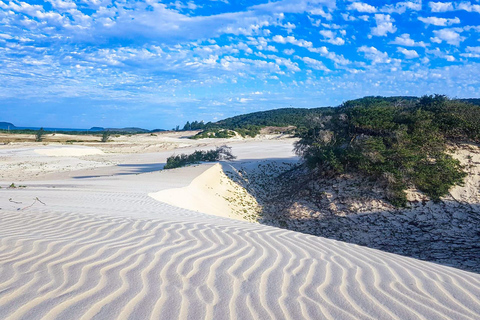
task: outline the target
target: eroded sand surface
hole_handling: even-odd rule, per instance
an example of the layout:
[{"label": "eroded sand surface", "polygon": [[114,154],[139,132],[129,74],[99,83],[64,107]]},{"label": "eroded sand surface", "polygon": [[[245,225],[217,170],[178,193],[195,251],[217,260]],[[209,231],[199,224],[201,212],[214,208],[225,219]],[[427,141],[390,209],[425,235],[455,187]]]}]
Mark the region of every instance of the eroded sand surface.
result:
[{"label": "eroded sand surface", "polygon": [[[220,183],[210,180],[219,175],[224,180],[218,164],[204,164],[173,170],[159,171],[172,149],[155,152],[134,153],[108,152],[109,147],[86,146],[103,150],[99,154],[56,157],[36,153],[38,146],[26,145],[0,148],[0,165],[2,169],[0,196],[0,319],[11,319],[313,319],[476,319],[480,317],[480,275],[346,243],[253,223],[203,213],[158,201],[149,195],[168,190],[177,190],[170,199],[185,197],[185,207],[192,194],[204,192],[203,196],[210,201],[223,198],[201,188],[218,189]],[[259,159],[293,161],[292,139],[262,140],[230,141],[234,155],[238,156],[237,162],[222,164],[223,168],[237,169]],[[187,141],[176,153],[220,145],[218,141]],[[25,171],[30,166],[35,168],[39,162],[45,162],[46,171]],[[13,182],[27,188],[6,188]]]}]

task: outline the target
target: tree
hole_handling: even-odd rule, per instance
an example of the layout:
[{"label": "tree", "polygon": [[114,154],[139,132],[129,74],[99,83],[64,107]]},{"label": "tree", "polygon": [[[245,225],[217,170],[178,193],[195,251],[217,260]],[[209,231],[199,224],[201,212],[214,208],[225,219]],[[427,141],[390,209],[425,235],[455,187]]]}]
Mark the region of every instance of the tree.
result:
[{"label": "tree", "polygon": [[36,132],[35,139],[36,142],[40,142],[43,141],[43,137],[45,134],[45,130],[44,132],[43,126],[41,129]]},{"label": "tree", "polygon": [[106,131],[103,131],[101,142],[108,142],[109,137],[110,139],[111,134],[108,130],[104,130]]}]

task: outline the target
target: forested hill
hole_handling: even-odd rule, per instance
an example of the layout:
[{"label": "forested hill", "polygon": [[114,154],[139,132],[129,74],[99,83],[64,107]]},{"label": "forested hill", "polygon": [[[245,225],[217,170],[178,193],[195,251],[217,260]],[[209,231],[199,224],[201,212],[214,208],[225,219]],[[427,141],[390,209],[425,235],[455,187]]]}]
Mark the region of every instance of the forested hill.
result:
[{"label": "forested hill", "polygon": [[279,109],[257,112],[235,116],[216,122],[215,125],[226,128],[241,128],[249,125],[260,126],[276,126],[280,127],[294,125],[292,126],[297,126],[303,123],[308,115],[320,113],[329,108],[315,108],[311,109],[303,108],[282,108]]},{"label": "forested hill", "polygon": [[[213,123],[213,125],[228,129],[242,128],[248,126],[276,126],[280,127],[287,126],[303,126],[309,115],[314,115],[330,113],[336,108],[330,107],[322,107],[318,108],[283,108],[240,115],[224,119]],[[379,105],[377,104],[398,106],[413,105],[420,101],[421,97],[409,96],[396,96],[392,97],[372,96],[368,96],[363,98],[347,101],[338,107],[364,106]],[[480,99],[452,99],[448,101],[454,102],[457,101],[476,105],[480,105]]]}]

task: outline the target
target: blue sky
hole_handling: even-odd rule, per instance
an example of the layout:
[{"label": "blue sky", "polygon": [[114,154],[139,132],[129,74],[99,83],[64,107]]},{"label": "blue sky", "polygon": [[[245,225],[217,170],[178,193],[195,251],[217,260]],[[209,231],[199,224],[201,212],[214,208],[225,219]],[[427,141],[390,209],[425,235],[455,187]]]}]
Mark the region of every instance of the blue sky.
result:
[{"label": "blue sky", "polygon": [[437,2],[433,1],[374,1],[290,0],[268,1],[226,0],[197,1],[55,0],[34,1],[0,0],[0,121],[9,121],[21,126],[70,127],[86,128],[93,126],[119,127],[170,128],[190,120],[214,121],[237,114],[283,107],[315,107],[337,105],[343,101],[368,95],[418,95],[440,93],[455,97],[480,97],[480,1]]}]

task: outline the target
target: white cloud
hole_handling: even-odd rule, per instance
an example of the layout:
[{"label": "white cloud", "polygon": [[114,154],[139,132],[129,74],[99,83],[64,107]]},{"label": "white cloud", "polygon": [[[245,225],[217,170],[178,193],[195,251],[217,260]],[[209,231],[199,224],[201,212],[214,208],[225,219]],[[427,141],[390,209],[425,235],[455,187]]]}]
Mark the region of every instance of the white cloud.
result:
[{"label": "white cloud", "polygon": [[332,14],[328,12],[326,12],[321,8],[316,8],[309,11],[309,13],[313,15],[317,15],[321,16],[327,20],[332,20],[333,18]]},{"label": "white cloud", "polygon": [[454,10],[453,5],[451,2],[429,2],[429,7],[430,7],[432,12],[443,12],[452,11]]},{"label": "white cloud", "polygon": [[283,53],[285,53],[287,55],[291,55],[296,52],[295,51],[294,49],[285,49],[284,51],[283,49]]},{"label": "white cloud", "polygon": [[312,58],[306,57],[302,57],[304,58],[299,58],[301,59],[310,67],[316,70],[329,71],[331,71],[320,61]]},{"label": "white cloud", "polygon": [[407,1],[409,2],[399,2],[394,5],[386,5],[380,9],[381,12],[402,14],[408,9],[416,11],[421,11],[422,7],[421,1],[415,2]]},{"label": "white cloud", "polygon": [[53,7],[60,10],[66,10],[73,9],[77,8],[77,6],[73,1],[69,0],[45,0],[51,3],[52,7]]},{"label": "white cloud", "polygon": [[348,6],[347,9],[350,10],[354,10],[360,12],[369,13],[373,13],[377,12],[377,9],[375,7],[365,3],[359,2],[354,2]]},{"label": "white cloud", "polygon": [[352,63],[342,55],[339,55],[334,52],[329,51],[326,46],[321,46],[323,47],[315,48],[309,48],[308,50],[311,52],[317,53],[326,58],[332,60],[335,64],[340,65],[346,65]]},{"label": "white cloud", "polygon": [[462,2],[457,5],[456,6],[456,10],[463,10],[469,12],[475,12],[480,13],[480,5],[476,4],[471,4],[471,2]]},{"label": "white cloud", "polygon": [[431,54],[439,58],[452,62],[456,60],[455,57],[449,54],[442,51],[438,48],[433,49],[435,50],[427,50],[426,53]]},{"label": "white cloud", "polygon": [[466,49],[467,52],[479,53],[480,55],[480,46],[472,47],[471,46],[467,46]]},{"label": "white cloud", "polygon": [[410,59],[417,58],[419,57],[418,53],[414,50],[410,50],[403,48],[397,48],[397,51],[405,55],[405,58]]},{"label": "white cloud", "polygon": [[436,43],[440,43],[444,41],[449,44],[457,46],[459,46],[460,42],[464,41],[465,37],[460,36],[460,35],[457,31],[459,30],[457,29],[443,29],[439,30],[434,30],[433,32],[435,36],[431,38],[431,41]]},{"label": "white cloud", "polygon": [[356,18],[355,17],[350,15],[347,13],[341,13],[342,18],[346,21],[355,21],[358,19]]},{"label": "white cloud", "polygon": [[321,41],[324,41],[330,43],[334,45],[341,45],[345,44],[345,40],[339,37],[336,37],[336,32],[335,32],[331,30],[320,30],[319,33],[326,39]]},{"label": "white cloud", "polygon": [[467,53],[462,53],[461,56],[468,58],[480,58],[480,46],[472,47],[467,45],[466,50]]},{"label": "white cloud", "polygon": [[356,50],[360,52],[364,53],[366,58],[370,60],[375,64],[380,63],[389,63],[392,61],[391,60],[386,52],[382,52],[372,46],[370,47],[364,46],[362,46]]},{"label": "white cloud", "polygon": [[300,39],[296,39],[294,36],[290,36],[284,37],[280,35],[275,35],[272,39],[272,41],[283,44],[289,43],[296,46],[303,47],[307,48],[312,47],[312,42]]},{"label": "white cloud", "polygon": [[418,17],[418,21],[419,20],[428,25],[443,26],[449,26],[453,24],[457,24],[460,23],[460,19],[457,17],[449,19],[449,18],[428,17]]},{"label": "white cloud", "polygon": [[417,42],[410,38],[410,35],[405,33],[400,36],[397,36],[394,41],[391,41],[390,44],[395,44],[404,46],[408,46],[413,47],[413,46],[424,47],[427,45],[422,41]]},{"label": "white cloud", "polygon": [[377,26],[372,28],[371,30],[371,34],[375,36],[385,36],[389,33],[394,33],[398,30],[397,29],[393,24],[394,20],[392,19],[390,15],[380,14],[375,14],[375,18]]}]

